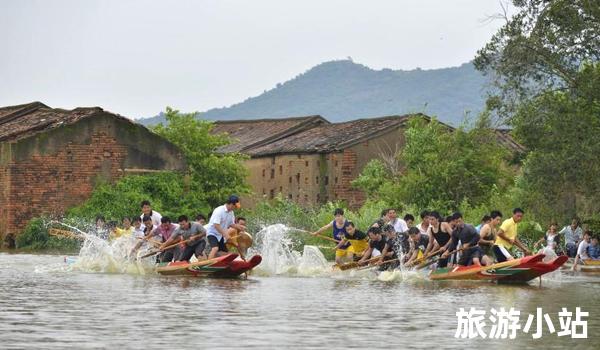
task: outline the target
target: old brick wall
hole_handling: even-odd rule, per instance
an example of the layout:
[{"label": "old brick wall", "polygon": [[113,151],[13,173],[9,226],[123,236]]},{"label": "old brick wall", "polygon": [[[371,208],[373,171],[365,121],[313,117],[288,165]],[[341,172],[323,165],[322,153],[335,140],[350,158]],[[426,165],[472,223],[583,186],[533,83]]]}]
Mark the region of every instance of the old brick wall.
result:
[{"label": "old brick wall", "polygon": [[6,199],[0,209],[4,212],[0,234],[13,237],[24,229],[29,219],[43,214],[54,215],[62,215],[68,208],[82,203],[88,198],[97,182],[113,181],[127,173],[126,169],[175,170],[184,169],[182,157],[178,150],[171,144],[137,125],[107,117],[81,121],[74,125],[70,125],[9,144],[2,144],[3,150],[11,155],[0,164],[5,172],[0,171],[0,184],[8,190],[0,192]]},{"label": "old brick wall", "polygon": [[278,195],[306,206],[314,205],[335,199],[334,186],[341,180],[341,153],[339,154],[288,154],[265,157],[253,158],[245,161],[245,165],[249,172],[248,182],[252,188],[253,194],[242,197],[243,205],[252,208],[261,200],[268,200]]},{"label": "old brick wall", "polygon": [[346,201],[351,208],[356,208],[361,206],[366,200],[366,194],[361,191],[351,187],[351,182],[358,177],[367,163],[372,159],[381,158],[382,153],[389,154],[401,149],[405,143],[404,130],[402,127],[396,127],[387,133],[355,145],[343,151],[341,171],[342,172],[340,184],[333,189],[340,199]]},{"label": "old brick wall", "polygon": [[325,154],[287,154],[252,158],[245,161],[245,165],[249,172],[248,182],[252,188],[253,194],[242,197],[243,206],[253,208],[259,201],[271,199],[278,194],[305,206],[316,205],[328,201],[343,200],[347,202],[351,208],[356,208],[362,205],[366,199],[366,194],[351,187],[351,183],[360,173],[369,161],[380,157],[382,152],[389,153],[397,150],[404,145],[403,127],[396,127],[387,133],[348,148],[341,152],[333,152]]},{"label": "old brick wall", "polygon": [[10,164],[10,174],[11,180],[8,210],[9,210],[8,233],[13,234],[22,230],[30,218],[38,216],[43,213],[52,214],[62,214],[66,209],[81,203],[89,197],[97,181],[118,179],[123,173],[119,171],[127,153],[127,147],[121,145],[113,138],[101,132],[92,135],[90,144],[83,144],[68,143],[64,149],[55,154],[45,155],[37,154],[28,159]]}]

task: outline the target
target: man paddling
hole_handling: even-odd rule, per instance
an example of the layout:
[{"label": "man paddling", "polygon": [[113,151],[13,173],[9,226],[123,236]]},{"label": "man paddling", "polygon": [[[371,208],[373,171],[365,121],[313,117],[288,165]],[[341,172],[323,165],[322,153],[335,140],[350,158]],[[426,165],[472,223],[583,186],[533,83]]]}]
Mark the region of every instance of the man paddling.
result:
[{"label": "man paddling", "polygon": [[[245,217],[239,217],[235,219],[236,227],[230,227],[228,230],[229,238],[226,244],[227,249],[235,248],[242,259],[245,259],[246,254],[248,249],[252,244],[252,237],[246,230],[247,223]],[[242,229],[238,229],[241,227]]]},{"label": "man paddling", "polygon": [[483,253],[481,249],[478,245],[480,239],[480,235],[472,225],[464,223],[464,221],[461,213],[458,212],[453,214],[452,221],[454,228],[448,249],[441,256],[442,259],[446,258],[457,248],[459,240],[462,244],[462,253],[458,262],[458,264],[463,266],[476,265],[480,266]]},{"label": "man paddling", "polygon": [[344,210],[340,208],[336,208],[334,211],[334,217],[333,221],[322,227],[318,230],[310,234],[314,236],[317,236],[330,229],[332,230],[332,235],[333,239],[339,242],[336,248],[336,255],[335,260],[336,264],[340,264],[344,263],[345,258],[348,254],[347,250],[351,244],[347,242],[340,244],[347,232],[348,221],[344,216]]},{"label": "man paddling", "polygon": [[362,257],[369,245],[366,234],[356,228],[354,223],[348,220],[345,232],[343,238],[338,245],[338,247],[343,246],[350,244],[350,246],[345,250],[346,254],[343,258],[345,262],[352,262],[355,257]]},{"label": "man paddling", "polygon": [[405,263],[409,266],[413,265],[421,260],[422,260],[425,251],[429,243],[429,237],[425,234],[421,233],[420,228],[416,227],[411,227],[408,232],[409,234],[410,250],[406,257],[407,261]]},{"label": "man paddling", "polygon": [[214,209],[209,221],[207,232],[210,248],[209,259],[210,259],[227,254],[228,250],[225,243],[229,238],[228,229],[232,227],[238,230],[244,230],[245,228],[240,225],[235,224],[234,208],[240,208],[240,201],[238,197],[234,195],[231,195],[225,204]]},{"label": "man paddling", "polygon": [[373,257],[373,258],[381,256],[381,252],[384,250],[386,242],[385,238],[383,238],[381,228],[375,226],[371,226],[367,232],[369,239],[369,246],[364,253],[362,257],[359,261],[359,263],[363,263],[370,258]]},{"label": "man paddling", "polygon": [[178,219],[179,226],[166,241],[160,247],[161,250],[174,243],[182,240],[182,244],[178,245],[174,254],[174,261],[189,261],[194,254],[198,260],[205,260],[206,258],[205,252],[206,244],[205,238],[206,236],[206,231],[202,225],[194,222],[190,222],[187,216],[181,215]]},{"label": "man paddling", "polygon": [[531,253],[518,238],[518,223],[521,222],[524,214],[523,210],[519,208],[514,208],[512,217],[503,222],[498,231],[496,239],[494,243],[493,250],[494,253],[498,262],[503,262],[508,260],[512,260],[515,258],[511,255],[510,251],[515,244],[520,249],[521,249],[525,255],[531,255]]}]

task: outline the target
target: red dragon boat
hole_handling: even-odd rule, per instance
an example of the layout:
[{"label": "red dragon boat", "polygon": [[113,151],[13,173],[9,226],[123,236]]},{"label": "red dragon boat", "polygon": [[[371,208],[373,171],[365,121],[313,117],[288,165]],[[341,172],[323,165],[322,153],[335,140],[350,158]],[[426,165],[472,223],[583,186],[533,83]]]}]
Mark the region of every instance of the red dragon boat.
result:
[{"label": "red dragon boat", "polygon": [[259,255],[252,256],[249,260],[245,261],[238,258],[238,254],[231,253],[223,256],[212,259],[199,261],[191,263],[186,261],[165,263],[157,264],[156,272],[162,275],[184,275],[198,277],[235,278],[252,269],[262,261],[262,257]]},{"label": "red dragon boat", "polygon": [[540,276],[558,269],[569,259],[565,256],[560,256],[547,263],[543,262],[545,254],[538,254],[517,259],[485,266],[459,266],[451,268],[443,268],[432,271],[429,276],[431,280],[477,280],[494,281],[499,283],[516,284],[526,283]]}]

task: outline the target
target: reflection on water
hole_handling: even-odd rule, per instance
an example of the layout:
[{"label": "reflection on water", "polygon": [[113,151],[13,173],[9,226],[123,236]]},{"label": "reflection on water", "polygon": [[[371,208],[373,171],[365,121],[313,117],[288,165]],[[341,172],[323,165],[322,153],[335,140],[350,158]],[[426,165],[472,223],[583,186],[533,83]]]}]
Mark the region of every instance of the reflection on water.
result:
[{"label": "reflection on water", "polygon": [[[40,255],[0,254],[0,348],[62,349],[66,348],[89,349],[117,348],[121,349],[208,348],[360,348],[487,349],[597,349],[600,342],[600,306],[597,301],[600,290],[600,276],[572,275],[559,272],[548,278],[523,286],[506,286],[487,283],[450,281],[431,282],[422,274],[410,272],[391,272],[377,277],[371,270],[334,272],[319,252],[310,247],[301,252],[293,252],[285,227],[266,229],[257,236],[257,252],[265,257],[260,271],[248,279],[222,280],[157,275],[147,270],[142,275],[122,267],[132,265],[129,259],[120,260],[127,250],[96,243],[97,259],[88,259],[90,251],[80,256],[79,266],[68,267],[61,256]],[[515,308],[521,311],[521,324],[541,306],[559,330],[557,313],[563,306],[574,312],[576,305],[591,313],[587,320],[589,339],[579,340],[548,334],[547,327],[541,340],[532,340],[531,335],[519,333],[516,340],[455,339],[457,309],[473,307],[489,312],[491,308]]]}]

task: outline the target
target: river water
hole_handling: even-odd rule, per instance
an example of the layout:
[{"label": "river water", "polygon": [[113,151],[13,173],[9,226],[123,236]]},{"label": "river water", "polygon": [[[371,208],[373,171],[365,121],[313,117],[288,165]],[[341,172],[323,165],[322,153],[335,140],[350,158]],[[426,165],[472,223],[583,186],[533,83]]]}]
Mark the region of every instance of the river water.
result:
[{"label": "river water", "polygon": [[[209,348],[357,348],[460,349],[482,347],[486,349],[600,349],[600,277],[559,273],[526,286],[505,286],[479,282],[431,282],[424,276],[412,273],[387,274],[384,281],[368,270],[360,273],[333,273],[317,267],[324,263],[318,253],[307,249],[304,254],[286,251],[286,240],[275,236],[278,240],[270,249],[264,239],[261,248],[267,257],[261,269],[247,279],[225,280],[159,276],[153,273],[75,268],[65,265],[63,256],[0,253],[0,349],[94,349],[117,348],[122,349]],[[460,307],[485,310],[489,316],[492,308],[513,307],[521,312],[520,323],[523,327],[529,314],[535,315],[538,307],[548,314],[556,330],[552,335],[547,325],[543,323],[541,339],[533,339],[536,320],[528,334],[518,331],[515,339],[455,339],[458,322],[456,314]],[[587,324],[588,339],[573,339],[569,336],[557,337],[560,326],[558,313],[563,306],[574,313],[577,306],[590,315],[582,318]],[[492,325],[489,320],[485,330],[488,334]]]}]

